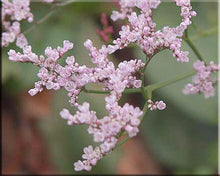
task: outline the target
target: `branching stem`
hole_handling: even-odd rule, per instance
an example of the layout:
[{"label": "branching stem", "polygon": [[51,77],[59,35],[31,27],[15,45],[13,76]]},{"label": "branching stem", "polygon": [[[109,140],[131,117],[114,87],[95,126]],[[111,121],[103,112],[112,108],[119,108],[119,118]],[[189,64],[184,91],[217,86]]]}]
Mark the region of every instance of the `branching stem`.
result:
[{"label": "branching stem", "polygon": [[191,40],[188,35],[188,31],[186,29],[185,33],[185,37],[183,38],[192,50],[195,54],[199,60],[204,61],[205,61],[201,55],[196,47]]},{"label": "branching stem", "polygon": [[[84,87],[82,90],[82,91],[86,93],[101,94],[108,94],[111,92],[109,91],[103,91],[99,90],[101,91],[97,90],[91,90]],[[124,89],[126,90],[122,93],[128,94],[137,93],[141,93],[141,89],[140,88],[138,89],[134,89],[128,88],[130,89]]]},{"label": "branching stem", "polygon": [[60,8],[70,4],[76,1],[74,0],[70,0],[65,2],[60,3],[56,3],[52,4],[52,5],[48,13],[39,20],[33,24],[30,28],[27,29],[22,33],[26,34],[30,33],[37,25],[39,25],[45,21],[51,16]]},{"label": "branching stem", "polygon": [[145,87],[146,89],[146,91],[154,91],[158,89],[169,85],[184,79],[193,75],[197,72],[194,71],[190,71],[192,72],[189,72],[179,75],[178,76],[166,81],[150,85]]}]

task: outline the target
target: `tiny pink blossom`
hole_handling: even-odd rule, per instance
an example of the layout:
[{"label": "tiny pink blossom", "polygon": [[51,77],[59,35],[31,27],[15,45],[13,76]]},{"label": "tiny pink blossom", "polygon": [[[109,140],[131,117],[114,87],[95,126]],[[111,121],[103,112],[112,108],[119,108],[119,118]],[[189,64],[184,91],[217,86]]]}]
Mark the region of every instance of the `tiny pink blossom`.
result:
[{"label": "tiny pink blossom", "polygon": [[160,110],[164,110],[166,108],[166,104],[162,101],[159,101],[157,104],[157,108]]}]

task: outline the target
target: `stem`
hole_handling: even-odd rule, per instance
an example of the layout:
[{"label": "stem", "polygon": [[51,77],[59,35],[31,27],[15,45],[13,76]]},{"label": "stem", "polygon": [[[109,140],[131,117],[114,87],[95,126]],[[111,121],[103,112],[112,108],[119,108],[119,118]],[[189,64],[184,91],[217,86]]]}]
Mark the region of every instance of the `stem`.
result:
[{"label": "stem", "polygon": [[124,89],[126,90],[122,93],[130,94],[135,93],[141,93],[141,89],[139,88],[134,88],[136,89],[130,88],[132,89]]},{"label": "stem", "polygon": [[196,72],[194,71],[190,71],[192,72],[188,72],[181,75],[179,75],[176,77],[167,81],[162,82],[150,85],[145,87],[146,91],[148,90],[149,91],[153,91],[166,86],[172,84],[176,82],[184,79],[195,74]]},{"label": "stem", "polygon": [[27,34],[31,32],[37,25],[39,25],[45,21],[54,13],[56,9],[55,10],[55,6],[51,6],[51,8],[49,12],[50,13],[48,13],[44,16],[38,21],[36,22],[29,28],[24,31],[23,34]]},{"label": "stem", "polygon": [[[94,90],[86,89],[85,87],[81,90],[84,91],[86,93],[102,94],[108,94],[111,92],[109,91]],[[128,94],[137,93],[141,93],[141,89],[139,88],[137,89],[125,89],[123,93]]]},{"label": "stem", "polygon": [[193,51],[198,58],[199,60],[204,61],[205,61],[202,57],[198,50],[190,39],[188,35],[188,31],[186,29],[185,33],[185,37],[183,38],[189,46]]},{"label": "stem", "polygon": [[26,34],[30,33],[36,26],[42,23],[48,19],[55,11],[54,5],[52,9],[51,7],[52,10],[38,21],[34,23],[31,27],[24,31],[23,33]]},{"label": "stem", "polygon": [[102,91],[94,90],[90,90],[85,88],[81,90],[85,92],[85,93],[89,93],[100,94],[108,94],[111,92],[109,91]]},{"label": "stem", "polygon": [[145,71],[147,67],[147,66],[151,60],[152,57],[148,57],[148,60],[146,62],[144,67],[141,72],[141,79],[142,83],[141,88],[141,92],[145,100],[147,101],[148,97],[147,93],[146,93],[145,89],[144,85],[145,87],[145,76],[144,78],[145,74]]},{"label": "stem", "polygon": [[146,114],[148,110],[148,102],[146,101],[142,110],[143,112],[143,114],[140,118],[140,120],[142,120]]},{"label": "stem", "polygon": [[69,1],[62,3],[56,3],[52,5],[50,11],[38,21],[34,23],[31,27],[24,31],[23,33],[26,34],[30,33],[37,25],[39,25],[45,21],[51,16],[53,15],[51,14],[54,14],[58,8],[63,7],[70,4],[71,3],[75,2],[75,0],[69,0]]},{"label": "stem", "polygon": [[144,74],[142,71],[141,75],[142,73],[141,79],[142,83],[141,88],[141,92],[145,100],[147,100],[147,93],[145,92],[144,81]]}]

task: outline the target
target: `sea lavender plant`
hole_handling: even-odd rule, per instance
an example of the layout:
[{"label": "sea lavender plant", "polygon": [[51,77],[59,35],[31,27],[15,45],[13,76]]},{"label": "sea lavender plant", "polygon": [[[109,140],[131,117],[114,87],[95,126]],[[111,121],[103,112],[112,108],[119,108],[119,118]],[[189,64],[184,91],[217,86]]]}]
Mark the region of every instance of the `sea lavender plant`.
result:
[{"label": "sea lavender plant", "polygon": [[[34,64],[40,68],[37,75],[40,80],[35,83],[34,88],[29,90],[29,94],[33,96],[45,89],[49,89],[57,90],[64,88],[67,92],[70,104],[78,109],[73,116],[68,109],[64,109],[60,112],[60,116],[67,121],[67,125],[79,125],[83,124],[88,125],[88,133],[92,135],[94,142],[99,144],[95,147],[90,145],[84,148],[83,161],[79,160],[74,163],[75,171],[90,171],[97,161],[112,151],[119,145],[119,139],[123,134],[127,135],[127,139],[136,136],[139,131],[139,126],[148,109],[152,110],[165,110],[166,104],[162,101],[152,101],[152,92],[157,89],[173,82],[195,74],[195,72],[180,76],[172,81],[151,85],[145,86],[144,80],[145,76],[144,73],[148,64],[155,54],[165,49],[171,50],[175,59],[179,62],[189,62],[188,53],[190,52],[181,50],[183,39],[192,46],[192,43],[186,34],[188,26],[192,23],[191,18],[197,15],[193,10],[189,0],[174,0],[174,3],[181,8],[181,13],[182,21],[178,26],[173,28],[166,26],[160,30],[156,30],[156,23],[154,23],[152,9],[156,9],[162,1],[158,0],[120,0],[118,6],[118,11],[113,11],[111,17],[112,21],[121,20],[128,20],[127,24],[122,26],[119,32],[119,37],[110,44],[104,45],[98,50],[90,39],[86,40],[83,46],[88,50],[91,61],[95,66],[90,68],[85,65],[79,65],[74,56],[70,56],[65,59],[66,65],[62,66],[58,62],[63,56],[67,52],[73,48],[73,43],[67,40],[63,41],[63,46],[58,46],[56,49],[49,46],[45,49],[45,55],[38,55],[32,52],[32,47],[28,43],[23,34],[20,33],[19,22],[8,23],[4,21],[6,14],[10,14],[12,20],[17,20],[28,19],[29,22],[33,21],[33,16],[30,12],[29,4],[29,0],[23,0],[27,6],[16,8],[12,7],[12,3],[17,4],[15,0],[11,3],[6,0],[3,1],[3,23],[7,32],[3,32],[2,46],[6,46],[17,38],[16,44],[24,51],[21,53],[11,49],[8,53],[9,59],[14,62],[26,62]],[[197,75],[193,77],[193,84],[188,84],[183,91],[186,94],[197,94],[203,92],[206,98],[215,95],[213,85],[218,80],[211,77],[211,73],[215,73],[220,69],[212,60],[208,66],[201,58],[193,64]],[[93,93],[100,93],[107,94],[105,98],[105,107],[109,114],[98,118],[95,111],[90,110],[90,103],[84,102],[81,106],[77,102],[80,92]],[[109,55],[129,46],[130,44],[134,44],[140,47],[146,56],[146,63],[138,59],[120,62],[117,66],[107,58]],[[118,102],[121,98],[123,93],[136,93],[141,92],[146,102],[143,108],[135,107],[126,103],[121,107]],[[105,31],[97,30],[97,33],[107,42],[109,42],[108,35],[113,32],[112,28],[108,24],[106,15],[102,14],[102,23]],[[85,86],[90,83],[95,83],[104,85],[103,91],[89,90]],[[195,46],[193,48],[194,52],[196,52]],[[21,8],[23,16],[20,14]],[[134,10],[138,8],[138,13]],[[44,2],[53,2],[48,0]]]}]

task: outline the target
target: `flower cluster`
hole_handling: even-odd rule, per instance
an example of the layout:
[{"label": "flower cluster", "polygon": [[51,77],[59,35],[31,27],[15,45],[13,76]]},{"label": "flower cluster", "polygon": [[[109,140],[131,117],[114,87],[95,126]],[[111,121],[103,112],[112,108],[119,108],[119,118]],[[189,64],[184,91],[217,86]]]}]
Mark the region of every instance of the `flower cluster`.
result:
[{"label": "flower cluster", "polygon": [[215,90],[213,86],[213,84],[217,83],[218,80],[216,78],[212,78],[211,74],[214,73],[218,72],[220,70],[220,66],[211,61],[209,65],[206,66],[204,61],[197,60],[194,64],[193,66],[195,71],[196,71],[196,75],[194,76],[192,80],[193,84],[190,83],[186,85],[183,91],[184,94],[195,94],[204,93],[205,98],[208,98],[215,95]]},{"label": "flower cluster", "polygon": [[[116,136],[122,131],[126,131],[131,138],[136,135],[138,131],[138,126],[140,123],[139,117],[141,116],[142,112],[139,108],[135,108],[127,103],[122,107],[118,105],[118,100],[120,99],[125,88],[140,88],[141,84],[141,80],[139,80],[133,75],[145,65],[139,60],[133,60],[121,62],[118,66],[118,68],[115,68],[114,64],[107,59],[107,54],[105,45],[99,51],[94,47],[91,41],[87,40],[84,44],[90,52],[91,60],[98,66],[93,68],[89,68],[84,65],[82,66],[75,62],[74,56],[70,56],[66,58],[66,65],[62,66],[56,62],[68,51],[73,48],[73,43],[66,41],[63,42],[63,47],[57,47],[55,50],[48,46],[45,51],[46,59],[43,55],[39,56],[32,52],[30,45],[23,48],[23,54],[22,54],[13,50],[8,51],[10,61],[23,62],[30,62],[40,67],[40,69],[37,75],[41,80],[35,83],[35,88],[31,89],[29,92],[32,96],[43,90],[43,88],[57,90],[63,87],[68,91],[68,95],[70,99],[71,104],[78,107],[79,111],[73,117],[65,108],[61,113],[61,117],[68,120],[68,124],[89,124],[89,133],[93,135],[95,142],[103,142],[100,146],[100,150],[103,155],[111,151],[115,147],[117,140]],[[80,92],[87,83],[104,83],[104,90],[109,90],[111,91],[110,95],[106,97],[106,108],[110,114],[100,119],[98,119],[93,111],[89,111],[89,103],[84,103],[83,105],[79,105],[76,101]],[[84,169],[88,168],[88,161],[85,161],[87,164]]]},{"label": "flower cluster", "polygon": [[[25,20],[26,20],[30,23],[33,22],[33,15],[30,11],[30,0],[11,0],[13,1],[5,0],[1,0],[2,2],[2,7],[1,16],[2,24],[4,32],[2,34],[2,39],[1,46],[4,47],[8,46],[10,44],[8,43],[13,43],[16,39],[16,45],[21,48],[22,48],[28,44],[26,39],[24,35],[21,33],[20,22],[20,21]],[[48,2],[49,3],[55,1],[53,0],[44,0],[44,2]]]},{"label": "flower cluster", "polygon": [[86,67],[85,65],[79,66],[79,64],[75,62],[74,56],[66,57],[66,66],[62,66],[56,62],[69,50],[73,48],[73,44],[67,40],[63,42],[63,47],[57,47],[57,49],[52,49],[51,47],[47,47],[45,50],[46,59],[43,55],[38,56],[31,51],[31,46],[25,46],[23,49],[23,54],[11,49],[8,53],[9,55],[9,60],[16,62],[30,62],[42,68],[39,71],[38,76],[41,80],[35,83],[35,88],[30,90],[29,92],[32,96],[43,90],[43,86],[47,89],[52,89],[57,90],[63,87],[68,91],[68,95],[70,98],[70,104],[77,106],[76,100],[81,90],[86,84],[91,83],[104,83],[104,90],[111,90],[120,98],[121,95],[125,88],[139,88],[141,85],[141,81],[136,79],[137,78],[131,74],[137,73],[136,72],[145,65],[141,60],[133,60],[121,62],[116,69],[113,63],[107,59],[106,47],[104,45],[99,51],[95,48],[90,40],[85,41],[85,46],[89,49],[92,60],[93,63],[97,64],[97,67],[91,68]]},{"label": "flower cluster", "polygon": [[84,148],[84,153],[82,157],[85,161],[79,161],[74,164],[76,172],[77,171],[85,170],[90,171],[92,166],[96,165],[97,161],[110,152],[111,152],[116,145],[118,138],[117,136],[124,131],[128,132],[129,137],[135,136],[139,130],[137,128],[140,123],[139,117],[142,115],[142,111],[138,107],[136,108],[126,103],[123,107],[120,107],[117,102],[116,96],[113,94],[106,98],[106,108],[109,112],[109,116],[106,116],[101,119],[97,118],[94,111],[89,111],[89,104],[85,102],[82,106],[80,104],[78,107],[79,111],[77,111],[75,115],[71,115],[67,109],[65,109],[60,113],[61,117],[68,121],[68,125],[77,124],[85,124],[89,125],[88,132],[93,135],[93,139],[95,142],[102,143],[93,151],[91,146]]},{"label": "flower cluster", "polygon": [[159,109],[160,110],[164,110],[166,108],[166,104],[162,101],[156,101],[155,104],[152,100],[148,100],[148,108],[152,111]]},{"label": "flower cluster", "polygon": [[86,159],[83,161],[78,160],[78,161],[74,163],[75,171],[80,171],[84,170],[89,171],[91,170],[93,165],[96,165],[97,161],[101,159],[103,156],[103,155],[99,147],[96,147],[93,151],[93,147],[91,145],[89,146],[84,148],[84,154],[82,155],[83,159]]},{"label": "flower cluster", "polygon": [[[44,88],[57,90],[64,88],[68,93],[70,104],[78,108],[75,115],[72,115],[67,109],[63,109],[60,113],[61,117],[67,121],[68,125],[83,124],[88,125],[88,133],[93,136],[93,140],[99,144],[94,150],[92,146],[84,147],[83,161],[79,161],[74,164],[76,171],[86,170],[88,171],[104,156],[113,150],[116,145],[121,134],[124,132],[130,137],[136,136],[139,131],[138,127],[140,123],[143,112],[140,108],[131,106],[127,103],[120,107],[118,102],[122,96],[122,93],[128,88],[139,88],[143,85],[142,81],[138,78],[136,73],[144,68],[147,65],[140,60],[136,59],[122,62],[115,66],[113,62],[109,61],[108,56],[118,50],[126,47],[131,43],[137,43],[142,49],[146,55],[150,58],[162,49],[168,49],[172,50],[173,54],[177,61],[188,62],[188,52],[181,51],[182,37],[184,31],[191,22],[191,17],[196,15],[191,6],[189,0],[175,0],[177,6],[181,6],[181,11],[182,21],[180,25],[174,28],[165,27],[160,31],[156,31],[156,25],[153,21],[152,16],[152,9],[155,9],[160,4],[160,0],[120,0],[119,4],[120,6],[119,12],[114,11],[111,17],[114,21],[118,19],[128,19],[129,24],[122,26],[121,30],[118,38],[114,40],[112,45],[103,45],[99,50],[94,46],[91,40],[87,40],[84,44],[85,48],[89,51],[92,63],[96,65],[90,68],[85,65],[79,65],[76,61],[74,56],[69,56],[65,59],[66,63],[64,66],[58,63],[65,53],[73,48],[73,44],[69,41],[65,40],[62,47],[58,46],[57,48],[47,47],[45,50],[45,56],[41,55],[39,56],[33,52],[31,46],[27,45],[24,35],[19,36],[17,40],[18,45],[22,46],[23,54],[12,49],[8,52],[10,60],[16,62],[29,62],[40,67],[37,76],[41,79],[35,83],[34,88],[29,90],[29,94],[33,96],[42,91]],[[90,83],[96,83],[104,85],[103,91],[111,92],[105,98],[105,107],[108,112],[108,114],[102,118],[97,118],[96,113],[90,110],[90,105],[85,101],[81,106],[76,102],[81,91],[86,91],[85,86]],[[148,108],[151,110],[162,110],[166,108],[166,104],[162,101],[154,102],[148,99]],[[105,14],[102,18],[102,23],[104,27],[105,35],[109,34],[105,30],[109,28]],[[135,13],[136,7],[140,10],[140,13]],[[214,64],[211,72],[214,72]],[[20,34],[20,27],[17,33]]]},{"label": "flower cluster", "polygon": [[[176,61],[184,62],[188,62],[189,58],[187,57],[188,53],[187,51],[181,51],[182,37],[184,32],[191,23],[192,16],[196,16],[196,12],[192,11],[192,7],[190,4],[190,0],[175,0],[177,6],[181,6],[181,11],[182,21],[179,26],[173,28],[165,27],[161,30],[156,31],[156,25],[153,21],[152,16],[152,9],[156,8],[160,4],[160,0],[121,0],[120,5],[121,7],[120,12],[114,10],[111,18],[115,21],[118,19],[123,19],[127,18],[130,24],[122,26],[120,33],[119,31],[120,37],[112,42],[115,44],[111,47],[115,49],[113,50],[121,49],[127,46],[131,43],[136,42],[149,57],[150,57],[159,51],[165,49],[169,49],[173,52],[173,56],[178,60]],[[140,10],[140,14],[137,14],[134,10],[135,6]]]},{"label": "flower cluster", "polygon": [[[140,122],[139,118],[143,112],[138,108],[134,108],[133,106],[126,104],[122,107],[118,106],[118,101],[120,98],[124,89],[132,87],[137,88],[141,87],[141,81],[136,79],[132,74],[136,72],[145,65],[139,60],[135,60],[125,61],[119,64],[116,70],[113,63],[108,61],[106,53],[102,53],[102,49],[98,51],[93,45],[91,41],[89,40],[85,42],[85,46],[90,50],[90,55],[92,58],[93,63],[97,63],[97,67],[93,68],[89,68],[84,65],[82,66],[75,62],[74,56],[67,57],[65,67],[57,63],[58,59],[62,57],[64,53],[73,48],[73,44],[68,41],[63,41],[63,47],[57,47],[57,49],[52,49],[51,47],[47,47],[45,51],[46,58],[43,56],[38,56],[31,51],[31,46],[27,46],[23,48],[23,54],[10,50],[8,54],[11,61],[30,62],[37,66],[41,67],[37,75],[41,80],[35,83],[35,88],[28,91],[32,96],[43,90],[43,88],[57,90],[63,87],[68,91],[68,96],[71,97],[70,101],[72,105],[78,106],[79,112],[77,112],[75,116],[70,115],[66,109],[61,112],[61,116],[65,119],[68,119],[68,124],[89,124],[89,133],[94,135],[94,142],[103,142],[100,146],[102,154],[108,153],[115,145],[117,141],[115,136],[123,130],[127,131],[130,137],[132,137],[136,135],[138,131],[137,127]],[[94,112],[89,112],[89,104],[85,103],[81,106],[76,103],[77,97],[84,85],[92,82],[101,83],[105,84],[105,90],[110,90],[111,94],[106,97],[106,108],[109,112],[109,115],[100,120],[96,117]]]}]

